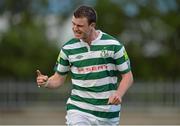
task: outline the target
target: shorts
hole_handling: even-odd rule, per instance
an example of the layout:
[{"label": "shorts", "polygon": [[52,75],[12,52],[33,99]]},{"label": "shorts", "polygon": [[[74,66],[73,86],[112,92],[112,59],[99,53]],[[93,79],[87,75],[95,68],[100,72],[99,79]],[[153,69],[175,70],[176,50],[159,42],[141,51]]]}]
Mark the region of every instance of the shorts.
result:
[{"label": "shorts", "polygon": [[111,126],[115,126],[119,125],[119,119],[115,121],[107,120],[109,119],[105,120],[100,120],[97,118],[87,114],[87,113],[82,112],[77,110],[69,110],[67,111],[66,120],[66,124],[69,126],[87,126],[98,125],[96,126],[104,125]]}]

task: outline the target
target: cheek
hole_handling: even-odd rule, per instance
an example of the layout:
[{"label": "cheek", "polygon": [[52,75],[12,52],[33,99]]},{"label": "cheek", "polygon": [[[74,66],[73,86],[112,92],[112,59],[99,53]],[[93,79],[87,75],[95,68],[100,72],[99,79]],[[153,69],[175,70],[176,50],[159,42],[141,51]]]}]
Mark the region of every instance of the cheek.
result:
[{"label": "cheek", "polygon": [[77,30],[84,32],[86,31],[86,29],[82,27],[78,27],[80,28]]},{"label": "cheek", "polygon": [[85,33],[87,33],[91,30],[88,28],[81,28],[80,30],[84,32]]},{"label": "cheek", "polygon": [[72,31],[76,30],[75,29],[72,25]]},{"label": "cheek", "polygon": [[91,33],[91,29],[88,29],[84,32],[88,35]]}]

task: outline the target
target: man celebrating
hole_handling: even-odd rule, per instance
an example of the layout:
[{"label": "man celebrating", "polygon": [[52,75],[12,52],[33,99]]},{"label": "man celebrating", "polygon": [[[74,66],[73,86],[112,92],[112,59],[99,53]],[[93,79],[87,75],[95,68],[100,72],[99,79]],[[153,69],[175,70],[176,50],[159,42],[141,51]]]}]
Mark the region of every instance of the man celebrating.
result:
[{"label": "man celebrating", "polygon": [[[118,125],[122,99],[124,95],[133,82],[133,76],[131,71],[129,58],[127,54],[123,45],[117,40],[111,36],[99,30],[95,30],[97,16],[96,12],[93,8],[86,6],[81,6],[75,10],[72,19],[72,28],[75,37],[71,39],[66,43],[63,46],[60,52],[55,68],[55,73],[50,77],[41,74],[40,70],[37,70],[38,75],[37,78],[37,82],[38,86],[42,87],[51,88],[56,88],[63,84],[67,75],[70,70],[71,73],[71,78],[73,89],[72,87],[71,95],[67,102],[67,116],[66,114],[67,125]],[[119,76],[121,79],[118,84],[118,80]]]}]

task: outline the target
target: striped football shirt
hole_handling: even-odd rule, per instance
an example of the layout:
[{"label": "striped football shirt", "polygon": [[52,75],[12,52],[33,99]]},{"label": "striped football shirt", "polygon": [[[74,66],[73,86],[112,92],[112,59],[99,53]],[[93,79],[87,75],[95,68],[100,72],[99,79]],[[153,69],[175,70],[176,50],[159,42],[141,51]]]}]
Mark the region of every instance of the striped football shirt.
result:
[{"label": "striped football shirt", "polygon": [[118,84],[118,77],[122,74],[129,72],[131,70],[128,56],[123,45],[113,37],[100,31],[99,30],[100,34],[96,39],[92,41],[91,46],[81,40],[74,38],[64,44],[60,52],[55,69],[59,74],[64,75],[71,71],[72,88],[71,95],[67,102],[67,110],[69,111],[73,110],[80,111],[88,115],[90,115],[101,120],[105,120],[109,119],[114,120],[119,120],[120,105],[109,105],[107,104],[109,96],[117,90]]}]

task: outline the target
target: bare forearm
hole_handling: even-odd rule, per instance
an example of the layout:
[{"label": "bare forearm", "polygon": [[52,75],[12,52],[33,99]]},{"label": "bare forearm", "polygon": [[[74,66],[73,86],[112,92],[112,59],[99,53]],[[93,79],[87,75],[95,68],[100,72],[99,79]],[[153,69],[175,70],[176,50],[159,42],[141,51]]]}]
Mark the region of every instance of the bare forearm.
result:
[{"label": "bare forearm", "polygon": [[119,86],[117,90],[117,94],[122,98],[127,91],[129,87],[133,84],[133,76],[131,72],[129,73],[126,75],[126,74],[122,76],[122,80],[120,82]]},{"label": "bare forearm", "polygon": [[66,76],[61,76],[57,75],[57,74],[56,72],[53,76],[49,77],[47,81],[46,88],[51,88],[49,89],[57,88],[63,84],[65,80]]}]

